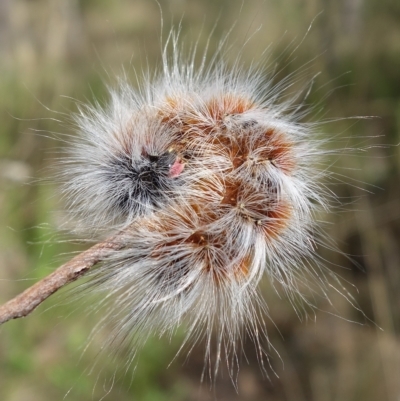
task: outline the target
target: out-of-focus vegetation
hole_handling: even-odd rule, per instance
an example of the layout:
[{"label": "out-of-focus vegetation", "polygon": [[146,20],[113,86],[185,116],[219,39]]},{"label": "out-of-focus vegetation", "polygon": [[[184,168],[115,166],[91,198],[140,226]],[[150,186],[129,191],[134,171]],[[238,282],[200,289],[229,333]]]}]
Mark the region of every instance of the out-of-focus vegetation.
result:
[{"label": "out-of-focus vegetation", "polygon": [[[378,116],[369,120],[344,120],[323,126],[328,137],[337,137],[332,146],[369,149],[357,154],[346,153],[332,161],[345,182],[333,187],[347,205],[330,218],[327,230],[341,249],[358,263],[357,267],[340,254],[321,251],[348,284],[359,306],[372,321],[367,320],[341,296],[332,294],[334,308],[321,299],[315,299],[317,323],[312,319],[300,321],[287,300],[278,298],[264,282],[272,319],[279,331],[269,322],[270,340],[282,358],[271,350],[270,379],[263,378],[250,340],[247,344],[238,379],[238,395],[225,371],[221,373],[213,389],[200,384],[204,347],[199,343],[187,360],[184,352],[167,368],[177,351],[182,337],[179,333],[173,340],[152,338],[141,353],[136,371],[132,378],[133,368],[123,371],[129,350],[122,351],[113,359],[101,357],[93,368],[101,343],[101,337],[84,353],[86,341],[100,316],[87,316],[79,301],[63,304],[57,298],[49,300],[27,319],[10,322],[0,329],[0,399],[4,401],[30,401],[61,400],[68,393],[67,400],[133,400],[147,401],[212,400],[362,401],[400,400],[400,243],[399,147],[400,137],[400,2],[393,0],[294,0],[240,1],[160,0],[164,15],[164,35],[170,25],[181,22],[182,37],[204,48],[211,30],[211,51],[235,23],[229,40],[233,57],[249,36],[256,32],[243,51],[244,62],[252,62],[271,42],[271,60],[277,60],[280,79],[301,67],[308,77],[321,71],[308,102],[322,106],[317,110],[324,119],[357,116]],[[57,133],[72,134],[69,114],[76,109],[76,102],[106,101],[106,84],[115,84],[117,75],[134,76],[134,69],[153,68],[160,62],[160,10],[155,0],[0,0],[0,302],[6,301],[69,258],[67,254],[82,247],[58,240],[63,220],[62,208],[53,185],[40,182],[49,175],[47,168],[55,165],[56,148],[63,145]],[[292,42],[299,46],[292,55],[284,49]],[[317,16],[307,37],[302,41],[310,23]],[[74,239],[62,234],[63,239]]]}]

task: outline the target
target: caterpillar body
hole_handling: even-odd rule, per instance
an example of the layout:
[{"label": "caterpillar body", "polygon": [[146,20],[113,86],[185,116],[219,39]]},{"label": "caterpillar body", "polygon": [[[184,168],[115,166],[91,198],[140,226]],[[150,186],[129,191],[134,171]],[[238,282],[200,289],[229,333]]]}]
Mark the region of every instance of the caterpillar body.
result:
[{"label": "caterpillar body", "polygon": [[268,308],[258,290],[259,281],[265,275],[274,286],[279,286],[293,303],[304,298],[301,287],[311,281],[324,288],[326,275],[317,273],[323,270],[315,255],[315,245],[318,241],[315,213],[321,208],[328,209],[330,195],[321,181],[328,172],[319,164],[324,152],[314,124],[302,123],[296,96],[282,100],[282,93],[290,83],[272,85],[256,67],[247,72],[238,67],[230,69],[218,61],[196,68],[193,61],[187,62],[181,57],[174,40],[174,56],[171,61],[164,53],[162,73],[155,80],[147,79],[138,91],[126,83],[112,93],[107,107],[94,106],[82,110],[77,118],[80,134],[71,148],[70,156],[66,159],[64,195],[77,225],[100,237],[115,231],[124,230],[126,247],[115,252],[89,274],[89,286],[106,294],[103,300],[112,303],[103,321],[113,321],[115,338],[131,341],[135,350],[153,331],[160,334],[171,333],[185,320],[187,340],[205,338],[210,359],[212,333],[216,332],[216,372],[223,354],[231,361],[236,361],[236,353],[246,333],[254,340],[261,358],[264,353],[261,337],[268,339],[263,318],[268,315]]}]

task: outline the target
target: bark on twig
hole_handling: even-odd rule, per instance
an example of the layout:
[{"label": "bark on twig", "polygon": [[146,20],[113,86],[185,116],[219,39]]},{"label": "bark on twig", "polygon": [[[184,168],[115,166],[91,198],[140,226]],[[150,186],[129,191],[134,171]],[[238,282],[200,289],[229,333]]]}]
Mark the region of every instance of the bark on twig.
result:
[{"label": "bark on twig", "polygon": [[27,316],[39,305],[51,295],[61,288],[83,276],[89,269],[102,260],[110,253],[123,248],[125,244],[120,234],[93,246],[87,250],[81,253],[60,267],[52,273],[23,292],[0,307],[0,325],[10,320]]}]

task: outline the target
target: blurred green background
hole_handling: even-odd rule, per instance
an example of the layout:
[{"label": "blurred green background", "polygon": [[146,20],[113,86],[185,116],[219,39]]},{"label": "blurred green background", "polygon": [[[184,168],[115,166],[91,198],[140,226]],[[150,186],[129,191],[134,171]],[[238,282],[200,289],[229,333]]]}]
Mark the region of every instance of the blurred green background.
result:
[{"label": "blurred green background", "polygon": [[[282,78],[313,60],[307,67],[307,77],[320,72],[309,100],[324,119],[358,116],[378,116],[368,120],[343,120],[322,126],[335,147],[358,147],[366,150],[355,154],[346,152],[334,161],[336,171],[343,175],[344,184],[332,182],[332,188],[347,205],[333,215],[322,217],[330,223],[325,228],[341,249],[359,263],[358,268],[342,255],[321,250],[322,256],[339,266],[335,271],[343,277],[360,307],[375,324],[365,318],[342,297],[331,293],[334,307],[322,299],[314,299],[318,310],[307,319],[299,319],[286,299],[281,299],[264,284],[271,315],[279,331],[268,321],[270,337],[281,358],[271,351],[269,379],[263,377],[252,344],[247,343],[238,378],[238,394],[223,368],[214,386],[199,383],[203,366],[204,344],[196,346],[187,360],[184,353],[169,365],[179,347],[182,333],[171,339],[151,339],[141,353],[135,374],[133,368],[123,371],[129,350],[123,350],[113,358],[96,358],[107,330],[83,353],[86,341],[100,316],[88,316],[79,301],[66,303],[67,297],[50,299],[28,318],[10,322],[0,328],[0,401],[11,401],[86,400],[134,400],[145,401],[188,400],[355,401],[400,400],[400,242],[399,150],[400,134],[400,2],[396,0],[273,0],[258,1],[207,0],[159,0],[164,16],[164,36],[172,25],[182,21],[182,38],[188,43],[197,41],[203,49],[211,30],[211,51],[235,23],[229,39],[233,54],[256,31],[255,35],[243,51],[244,62],[250,63],[271,43],[271,60],[276,60]],[[62,142],[58,133],[73,134],[69,116],[76,108],[76,101],[105,103],[107,96],[106,85],[113,85],[122,73],[134,78],[134,67],[139,71],[148,64],[151,70],[160,64],[160,11],[156,2],[147,0],[0,0],[0,302],[6,301],[69,258],[70,253],[84,248],[63,232],[64,214],[53,184],[43,182],[49,175]],[[303,42],[303,37],[315,16],[312,28]]]}]

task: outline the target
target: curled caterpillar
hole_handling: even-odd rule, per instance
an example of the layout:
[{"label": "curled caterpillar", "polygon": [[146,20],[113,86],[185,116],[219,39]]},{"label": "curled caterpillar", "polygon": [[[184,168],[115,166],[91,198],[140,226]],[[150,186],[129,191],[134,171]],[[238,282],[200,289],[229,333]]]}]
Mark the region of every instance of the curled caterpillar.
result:
[{"label": "curled caterpillar", "polygon": [[174,42],[175,57],[170,62],[164,53],[162,74],[153,81],[145,82],[139,92],[126,83],[112,93],[109,106],[83,109],[77,119],[80,132],[67,160],[65,193],[69,209],[78,225],[99,236],[120,230],[125,230],[127,247],[110,255],[102,265],[89,273],[89,287],[106,294],[112,305],[103,321],[113,321],[115,338],[130,341],[135,350],[151,332],[172,333],[184,320],[187,328],[186,340],[206,337],[207,355],[211,354],[212,332],[217,332],[215,372],[224,353],[229,361],[236,361],[236,351],[245,330],[255,342],[261,358],[264,352],[261,338],[267,338],[263,317],[269,313],[258,289],[259,280],[265,275],[274,286],[280,286],[292,302],[304,298],[300,286],[312,281],[321,287],[325,286],[325,275],[317,272],[324,269],[315,256],[316,230],[315,212],[320,208],[328,209],[328,192],[320,182],[326,171],[318,165],[324,153],[313,125],[301,123],[296,100],[279,101],[284,85],[271,86],[256,69],[248,73],[237,68],[231,70],[218,62],[197,68],[180,58]]}]

